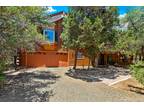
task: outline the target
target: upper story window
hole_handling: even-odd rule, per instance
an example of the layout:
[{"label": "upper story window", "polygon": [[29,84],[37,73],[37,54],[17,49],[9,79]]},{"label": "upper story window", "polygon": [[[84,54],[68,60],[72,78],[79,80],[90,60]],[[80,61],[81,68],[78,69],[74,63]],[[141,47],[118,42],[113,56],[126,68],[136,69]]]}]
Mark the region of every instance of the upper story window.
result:
[{"label": "upper story window", "polygon": [[46,40],[47,38],[50,43],[54,43],[55,41],[55,30],[51,29],[44,29],[43,32],[43,34],[46,38]]}]

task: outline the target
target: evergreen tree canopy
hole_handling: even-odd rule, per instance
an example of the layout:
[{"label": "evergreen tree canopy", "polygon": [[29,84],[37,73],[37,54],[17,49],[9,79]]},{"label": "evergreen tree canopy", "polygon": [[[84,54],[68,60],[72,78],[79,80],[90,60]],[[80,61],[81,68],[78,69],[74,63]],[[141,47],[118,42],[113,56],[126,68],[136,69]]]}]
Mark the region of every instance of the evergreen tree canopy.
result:
[{"label": "evergreen tree canopy", "polygon": [[44,24],[47,23],[45,18],[44,11],[45,13],[45,8],[41,7],[16,7],[12,6],[14,7],[0,7],[0,27],[1,25],[0,32],[0,62],[2,59],[6,62],[10,60],[15,55],[17,47],[18,48],[25,48],[29,50],[32,50],[35,46],[34,44],[36,40],[43,40],[42,36],[37,30],[37,26],[42,23]]},{"label": "evergreen tree canopy", "polygon": [[73,49],[84,49],[85,51],[85,55],[92,59],[90,60],[95,60],[95,57],[98,52],[101,51],[102,47],[106,44],[108,43],[112,43],[115,38],[114,31],[113,33],[114,29],[113,29],[118,23],[118,12],[116,7],[73,7],[72,6],[71,11],[65,19],[64,22],[64,30],[62,36],[63,42],[64,44],[62,45],[66,48]]}]

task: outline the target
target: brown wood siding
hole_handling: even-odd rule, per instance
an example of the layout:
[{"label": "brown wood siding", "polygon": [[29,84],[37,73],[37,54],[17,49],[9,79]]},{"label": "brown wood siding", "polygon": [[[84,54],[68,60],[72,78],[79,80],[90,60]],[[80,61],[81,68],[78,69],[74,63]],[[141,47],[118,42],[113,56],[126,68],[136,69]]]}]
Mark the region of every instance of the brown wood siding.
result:
[{"label": "brown wood siding", "polygon": [[44,67],[42,66],[49,67],[56,67],[60,66],[63,67],[68,66],[68,61],[67,63],[68,59],[68,54],[61,54],[56,51],[49,51],[43,52],[45,51],[41,52],[43,51],[39,52],[29,52],[21,53],[20,57],[21,65],[21,66],[30,67]]},{"label": "brown wood siding", "polygon": [[[77,59],[77,66],[87,66],[89,63],[89,59],[86,57],[85,57],[81,59]],[[74,58],[75,52],[73,50],[69,50],[68,54],[69,52],[69,66],[73,66],[74,64]]]},{"label": "brown wood siding", "polygon": [[55,27],[54,27],[57,33],[57,34],[58,38],[57,36],[58,40],[58,48],[60,49],[62,45],[61,32],[62,34],[62,22],[63,20],[62,19],[56,22],[55,23]]}]

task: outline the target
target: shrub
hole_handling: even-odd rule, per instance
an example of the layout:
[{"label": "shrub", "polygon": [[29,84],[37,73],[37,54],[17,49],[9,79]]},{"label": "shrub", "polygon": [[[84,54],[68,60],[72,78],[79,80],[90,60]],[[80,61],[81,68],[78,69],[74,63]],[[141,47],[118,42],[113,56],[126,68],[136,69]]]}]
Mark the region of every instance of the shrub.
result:
[{"label": "shrub", "polygon": [[133,77],[137,79],[135,80],[137,80],[142,84],[144,85],[144,61],[141,61],[137,62],[137,63],[130,66],[130,67],[132,74]]}]

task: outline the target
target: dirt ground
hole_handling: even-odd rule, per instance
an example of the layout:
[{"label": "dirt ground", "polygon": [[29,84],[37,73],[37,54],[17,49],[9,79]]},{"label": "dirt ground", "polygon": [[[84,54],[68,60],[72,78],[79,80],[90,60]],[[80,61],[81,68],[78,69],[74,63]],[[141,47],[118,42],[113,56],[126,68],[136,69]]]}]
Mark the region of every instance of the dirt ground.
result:
[{"label": "dirt ground", "polygon": [[6,76],[6,79],[5,84],[3,89],[0,89],[0,101],[3,102],[42,102],[49,101],[50,96],[54,95],[53,94],[53,92],[50,86],[54,84],[59,77],[59,76],[56,75],[45,69],[38,68],[36,69],[24,69],[17,71],[12,70],[5,72]]},{"label": "dirt ground", "polygon": [[[67,76],[68,70],[69,68],[37,68],[32,69],[25,69],[17,71],[11,71],[5,72],[7,75],[7,82],[4,88],[5,89],[0,89],[0,101],[3,102],[120,102],[127,101],[125,102],[138,101],[136,102],[144,101],[144,95],[113,87],[106,84],[101,81],[96,80],[92,81],[87,80],[77,79],[68,75]],[[109,80],[109,78],[106,78],[104,74],[105,79]],[[113,79],[110,78],[111,82]]]},{"label": "dirt ground", "polygon": [[130,78],[124,81],[119,82],[113,85],[112,86],[112,87],[121,89],[133,92],[138,93],[144,95],[144,86],[138,82],[138,81],[133,78]]}]

